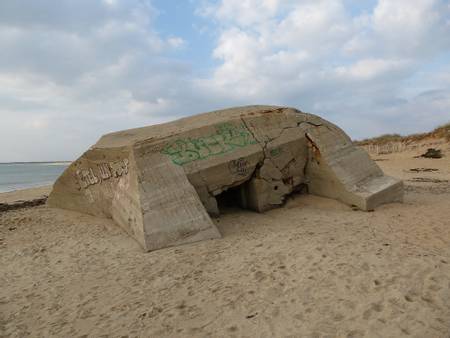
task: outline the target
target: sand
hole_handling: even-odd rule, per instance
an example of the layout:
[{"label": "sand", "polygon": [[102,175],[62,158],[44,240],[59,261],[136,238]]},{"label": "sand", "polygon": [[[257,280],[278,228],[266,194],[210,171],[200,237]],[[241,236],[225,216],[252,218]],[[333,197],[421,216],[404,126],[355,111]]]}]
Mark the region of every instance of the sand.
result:
[{"label": "sand", "polygon": [[4,193],[0,193],[0,203],[6,203],[11,204],[15,202],[24,201],[28,201],[38,199],[43,197],[48,196],[51,190],[52,186],[44,186],[42,187],[32,188],[14,191]]},{"label": "sand", "polygon": [[[42,206],[0,213],[0,337],[329,337],[387,337],[448,338],[450,334],[450,185],[450,153],[447,149],[446,157],[438,160],[415,159],[412,152],[375,156],[377,163],[389,174],[406,180],[406,202],[381,206],[374,212],[360,212],[333,200],[307,195],[293,196],[283,208],[260,214],[232,208],[215,221],[224,238],[146,253],[136,243],[111,221]],[[415,168],[435,168],[435,172],[408,172]],[[22,199],[21,193],[17,192],[14,198]]]}]

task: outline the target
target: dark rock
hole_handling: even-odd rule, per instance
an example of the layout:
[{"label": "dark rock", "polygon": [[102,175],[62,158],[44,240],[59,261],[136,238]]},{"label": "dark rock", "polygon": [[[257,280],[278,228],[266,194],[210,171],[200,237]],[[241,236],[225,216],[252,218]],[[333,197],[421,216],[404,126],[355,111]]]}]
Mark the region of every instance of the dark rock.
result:
[{"label": "dark rock", "polygon": [[441,150],[432,148],[429,148],[425,153],[421,155],[421,157],[428,158],[438,159],[443,157]]}]

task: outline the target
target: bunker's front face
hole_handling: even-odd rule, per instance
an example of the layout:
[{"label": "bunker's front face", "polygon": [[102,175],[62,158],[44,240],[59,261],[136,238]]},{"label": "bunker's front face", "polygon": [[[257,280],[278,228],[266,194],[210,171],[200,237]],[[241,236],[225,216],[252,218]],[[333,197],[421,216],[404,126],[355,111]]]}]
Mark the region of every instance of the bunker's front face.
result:
[{"label": "bunker's front face", "polygon": [[105,135],[66,170],[56,183],[49,199],[49,205],[79,211],[98,216],[111,217],[142,245],[146,251],[205,239],[218,238],[220,234],[208,215],[220,213],[217,201],[224,192],[232,190],[234,199],[243,207],[261,212],[282,204],[285,197],[297,189],[307,188],[310,193],[337,199],[365,210],[370,210],[383,203],[402,200],[403,186],[401,181],[384,175],[380,168],[369,158],[365,151],[353,145],[349,137],[336,126],[316,116],[290,108],[267,106],[250,106],[217,111],[182,119],[166,124],[130,130]]}]

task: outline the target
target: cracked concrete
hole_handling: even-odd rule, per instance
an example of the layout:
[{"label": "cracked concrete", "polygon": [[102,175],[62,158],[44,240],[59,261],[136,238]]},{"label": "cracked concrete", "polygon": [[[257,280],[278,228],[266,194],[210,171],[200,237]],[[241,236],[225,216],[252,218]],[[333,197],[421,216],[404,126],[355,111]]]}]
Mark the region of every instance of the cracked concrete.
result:
[{"label": "cracked concrete", "polygon": [[364,151],[353,145],[350,139],[342,130],[317,116],[286,107],[248,106],[206,113],[155,126],[134,129],[105,135],[65,171],[55,184],[48,201],[50,206],[75,210],[112,219],[140,243],[146,251],[207,239],[219,238],[220,234],[209,216],[220,214],[219,195],[233,188],[235,202],[242,207],[260,212],[282,205],[289,194],[306,188],[310,193],[337,199],[365,210],[371,210],[379,204],[402,200],[403,182],[386,176]]}]

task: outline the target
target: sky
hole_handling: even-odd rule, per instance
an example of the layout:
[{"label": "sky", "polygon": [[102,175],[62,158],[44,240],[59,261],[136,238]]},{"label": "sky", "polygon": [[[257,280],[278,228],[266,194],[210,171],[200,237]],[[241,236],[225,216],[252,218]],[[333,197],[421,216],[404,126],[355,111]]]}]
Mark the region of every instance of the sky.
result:
[{"label": "sky", "polygon": [[238,105],[263,104],[290,106],[321,116],[340,126],[355,140],[387,133],[406,134],[429,130],[450,120],[450,0],[57,0],[1,0],[0,7],[0,162],[29,161],[75,160],[104,133],[170,121],[184,116]]}]

